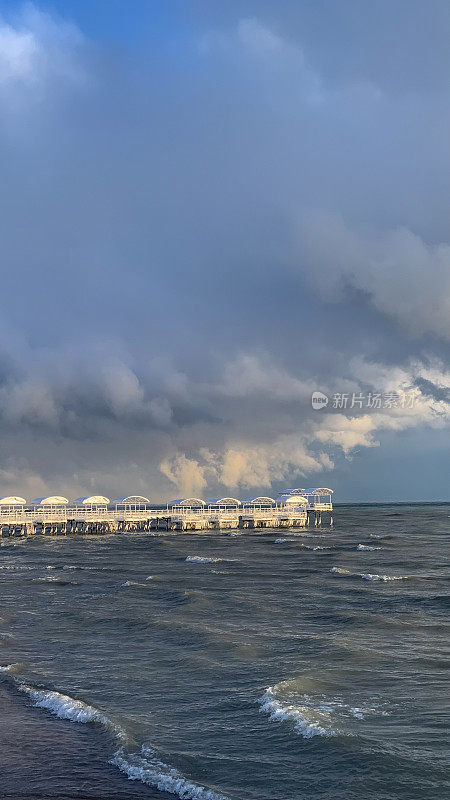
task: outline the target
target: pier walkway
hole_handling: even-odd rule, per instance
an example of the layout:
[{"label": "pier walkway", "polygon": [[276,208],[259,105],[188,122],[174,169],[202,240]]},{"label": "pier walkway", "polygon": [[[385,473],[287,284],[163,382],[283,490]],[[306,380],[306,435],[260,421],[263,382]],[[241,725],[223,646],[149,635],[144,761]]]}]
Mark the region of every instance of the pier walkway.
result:
[{"label": "pier walkway", "polygon": [[322,514],[327,514],[332,525],[332,490],[324,488],[286,490],[276,499],[263,496],[248,498],[242,501],[229,497],[217,498],[207,501],[196,498],[184,498],[173,501],[164,507],[152,506],[148,498],[137,495],[119,497],[112,501],[103,496],[90,496],[78,498],[72,502],[61,496],[52,496],[37,498],[29,503],[22,497],[12,496],[0,498],[0,534],[23,536],[37,534],[96,534],[142,531],[204,531],[213,529],[240,528],[254,529],[303,527],[310,524],[322,525]]}]

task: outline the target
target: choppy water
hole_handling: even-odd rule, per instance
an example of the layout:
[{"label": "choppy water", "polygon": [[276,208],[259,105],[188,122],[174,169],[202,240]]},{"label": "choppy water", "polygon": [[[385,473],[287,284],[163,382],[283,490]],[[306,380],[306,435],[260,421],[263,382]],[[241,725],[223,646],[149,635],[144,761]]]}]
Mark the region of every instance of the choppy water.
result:
[{"label": "choppy water", "polygon": [[249,800],[393,800],[435,800],[449,793],[448,748],[448,615],[450,506],[357,506],[335,509],[335,527],[292,532],[59,537],[0,541],[0,662],[6,667],[1,674],[0,697],[4,699],[3,731],[14,730],[14,740],[1,759],[3,797],[169,797],[166,791],[179,798]]}]

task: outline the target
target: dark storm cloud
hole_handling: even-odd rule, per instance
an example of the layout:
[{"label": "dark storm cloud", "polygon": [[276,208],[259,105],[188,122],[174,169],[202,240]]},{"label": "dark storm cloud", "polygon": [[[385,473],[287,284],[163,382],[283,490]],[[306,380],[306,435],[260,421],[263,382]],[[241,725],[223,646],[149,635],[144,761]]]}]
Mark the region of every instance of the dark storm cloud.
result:
[{"label": "dark storm cloud", "polygon": [[[140,490],[150,483],[158,496],[175,484],[205,492],[220,487],[267,486],[330,469],[355,448],[376,446],[378,430],[388,430],[392,442],[399,431],[442,422],[442,414],[421,401],[413,415],[374,415],[365,422],[348,413],[318,417],[309,400],[315,388],[332,392],[401,388],[446,385],[450,334],[450,263],[447,236],[445,169],[448,162],[448,97],[441,77],[447,54],[441,32],[445,7],[437,2],[424,19],[420,4],[379,4],[377,16],[353,3],[306,4],[300,3],[189,4],[178,23],[186,26],[175,53],[167,31],[167,47],[121,54],[83,36],[78,27],[28,6],[0,26],[0,154],[3,182],[0,191],[4,347],[0,362],[0,415],[8,486],[22,479],[31,486],[58,482],[66,492]],[[430,393],[427,398],[438,405],[446,398]],[[407,34],[399,35],[409,8]],[[420,44],[422,70],[414,58]]]}]

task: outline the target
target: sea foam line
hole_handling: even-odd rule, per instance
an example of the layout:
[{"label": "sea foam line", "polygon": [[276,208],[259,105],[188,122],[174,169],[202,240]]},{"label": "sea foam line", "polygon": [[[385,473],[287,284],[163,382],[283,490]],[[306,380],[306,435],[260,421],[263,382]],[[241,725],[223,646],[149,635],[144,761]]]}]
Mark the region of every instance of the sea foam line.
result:
[{"label": "sea foam line", "polygon": [[130,780],[139,780],[145,784],[176,795],[182,800],[230,800],[227,797],[192,781],[183,776],[176,768],[170,766],[159,759],[153,750],[144,746],[139,754],[125,754],[123,750],[119,750],[109,762],[114,765],[127,775]]}]

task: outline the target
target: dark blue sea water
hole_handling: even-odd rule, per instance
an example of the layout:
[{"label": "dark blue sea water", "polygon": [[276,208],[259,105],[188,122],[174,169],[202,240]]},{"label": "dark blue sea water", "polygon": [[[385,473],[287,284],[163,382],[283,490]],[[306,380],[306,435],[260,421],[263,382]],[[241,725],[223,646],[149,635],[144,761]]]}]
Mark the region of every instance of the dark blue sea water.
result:
[{"label": "dark blue sea water", "polygon": [[12,798],[94,798],[175,797],[203,800],[434,800],[450,795],[448,752],[448,643],[450,506],[390,506],[337,507],[334,528],[285,531],[49,537],[1,540],[0,552],[0,662],[5,668],[1,674],[0,796]]}]

